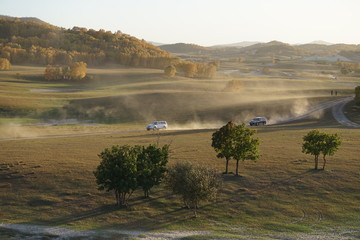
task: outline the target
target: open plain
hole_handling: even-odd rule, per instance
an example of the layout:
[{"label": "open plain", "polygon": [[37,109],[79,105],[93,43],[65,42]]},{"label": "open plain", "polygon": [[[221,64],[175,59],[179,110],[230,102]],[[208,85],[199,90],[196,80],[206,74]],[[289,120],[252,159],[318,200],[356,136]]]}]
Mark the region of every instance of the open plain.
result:
[{"label": "open plain", "polygon": [[[3,114],[0,120],[0,200],[0,238],[43,236],[56,239],[62,236],[71,239],[105,238],[114,239],[174,239],[360,239],[360,163],[359,159],[360,129],[341,125],[335,120],[330,109],[318,111],[304,119],[285,121],[292,117],[304,114],[315,105],[353,94],[358,78],[345,77],[331,78],[339,71],[333,64],[289,62],[268,66],[272,71],[263,73],[261,64],[242,64],[231,62],[224,64],[214,79],[192,79],[180,76],[169,78],[164,75],[162,70],[110,66],[87,70],[93,78],[84,82],[48,82],[41,77],[44,71],[44,67],[22,66],[13,66],[10,71],[0,72],[0,106]],[[190,211],[182,207],[181,201],[162,185],[154,188],[149,199],[143,199],[140,190],[132,196],[127,208],[116,208],[113,194],[98,191],[93,172],[100,161],[98,154],[104,149],[113,145],[134,144],[147,145],[153,143],[170,144],[170,165],[186,160],[214,167],[220,172],[224,170],[225,160],[216,158],[216,154],[211,145],[211,136],[214,131],[231,120],[237,123],[246,122],[259,115],[266,116],[271,124],[267,126],[258,127],[256,136],[260,138],[260,158],[257,162],[247,161],[240,163],[240,177],[223,174],[223,187],[216,202],[209,202],[201,205],[198,218],[193,218]],[[301,153],[302,137],[313,128],[329,133],[338,133],[342,139],[342,145],[336,154],[328,158],[326,171],[313,171],[313,157]],[[170,129],[164,131],[145,131],[145,125],[154,120],[167,120]],[[34,226],[58,227],[60,231],[20,232],[23,225]],[[357,106],[350,102],[345,108],[345,114],[353,121],[359,123],[359,114]],[[74,230],[81,235],[62,235],[63,228]],[[235,171],[235,162],[230,160],[230,170]]]}]

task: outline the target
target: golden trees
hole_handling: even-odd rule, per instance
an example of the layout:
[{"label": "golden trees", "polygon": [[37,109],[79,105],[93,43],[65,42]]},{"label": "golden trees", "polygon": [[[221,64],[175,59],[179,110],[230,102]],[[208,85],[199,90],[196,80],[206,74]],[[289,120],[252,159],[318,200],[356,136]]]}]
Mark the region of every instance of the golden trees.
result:
[{"label": "golden trees", "polygon": [[214,62],[212,63],[201,63],[185,62],[181,62],[176,65],[176,66],[179,71],[183,72],[186,77],[192,77],[207,78],[211,78],[215,76],[218,65],[219,64]]},{"label": "golden trees", "polygon": [[10,63],[8,59],[4,58],[0,58],[0,70],[6,70],[10,69]]},{"label": "golden trees", "polygon": [[74,62],[70,67],[70,79],[82,79],[86,76],[87,64],[83,62]]},{"label": "golden trees", "polygon": [[85,78],[86,74],[87,66],[87,64],[83,62],[76,62],[69,66],[64,66],[62,67],[58,66],[54,66],[48,65],[45,70],[44,74],[44,78],[47,80],[79,80]]},{"label": "golden trees", "polygon": [[171,65],[167,66],[164,70],[164,73],[169,77],[174,77],[176,73],[176,69],[175,66]]}]

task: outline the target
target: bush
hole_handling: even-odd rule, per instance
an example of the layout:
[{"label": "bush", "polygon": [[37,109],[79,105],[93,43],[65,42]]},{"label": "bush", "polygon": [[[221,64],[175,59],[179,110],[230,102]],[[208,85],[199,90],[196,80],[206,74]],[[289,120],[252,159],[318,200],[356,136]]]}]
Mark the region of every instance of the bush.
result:
[{"label": "bush", "polygon": [[170,189],[176,194],[180,195],[186,207],[193,209],[195,218],[197,215],[197,209],[201,201],[206,201],[215,199],[217,195],[218,191],[222,184],[222,180],[220,176],[215,169],[204,167],[205,166],[194,165],[188,162],[180,162],[175,165],[168,170],[167,179],[167,184]]}]

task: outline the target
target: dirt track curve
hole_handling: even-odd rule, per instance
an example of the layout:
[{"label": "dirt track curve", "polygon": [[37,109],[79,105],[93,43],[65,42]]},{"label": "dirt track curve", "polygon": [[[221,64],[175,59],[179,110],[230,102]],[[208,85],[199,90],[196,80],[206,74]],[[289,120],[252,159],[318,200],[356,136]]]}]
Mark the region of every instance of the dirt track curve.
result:
[{"label": "dirt track curve", "polygon": [[343,100],[332,108],[332,113],[335,119],[341,124],[345,126],[357,128],[360,128],[360,124],[355,123],[349,120],[345,115],[343,109],[345,105],[353,99],[353,97],[345,97],[347,98],[343,98]]}]

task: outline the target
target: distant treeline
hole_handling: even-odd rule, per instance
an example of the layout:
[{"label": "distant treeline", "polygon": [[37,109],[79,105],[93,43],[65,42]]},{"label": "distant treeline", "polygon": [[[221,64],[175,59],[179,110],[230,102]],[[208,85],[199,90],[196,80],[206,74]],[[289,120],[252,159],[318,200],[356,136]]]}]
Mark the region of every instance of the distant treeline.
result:
[{"label": "distant treeline", "polygon": [[12,64],[24,64],[28,63],[46,66],[50,65],[52,70],[50,76],[59,69],[64,69],[76,63],[82,62],[90,66],[102,65],[106,63],[116,63],[129,66],[164,69],[169,66],[176,67],[177,72],[181,72],[188,77],[213,77],[219,64],[186,62],[182,61],[178,58],[174,57],[168,52],[148,43],[144,40],[140,40],[136,38],[118,31],[114,33],[102,29],[98,31],[91,29],[76,27],[69,29],[60,28],[46,23],[31,21],[22,21],[16,18],[12,19],[0,17],[0,58],[6,59]]},{"label": "distant treeline", "polygon": [[168,65],[173,64],[180,61],[169,53],[159,48],[144,41],[118,31],[114,33],[110,31],[89,29],[76,27],[69,29],[61,28],[48,24],[30,21],[21,21],[18,19],[10,19],[0,18],[0,57],[8,59],[11,64],[20,64],[27,63],[43,65],[70,65],[76,62],[84,62],[90,65],[99,65],[107,63],[116,63],[133,66],[156,68],[163,68]]}]

